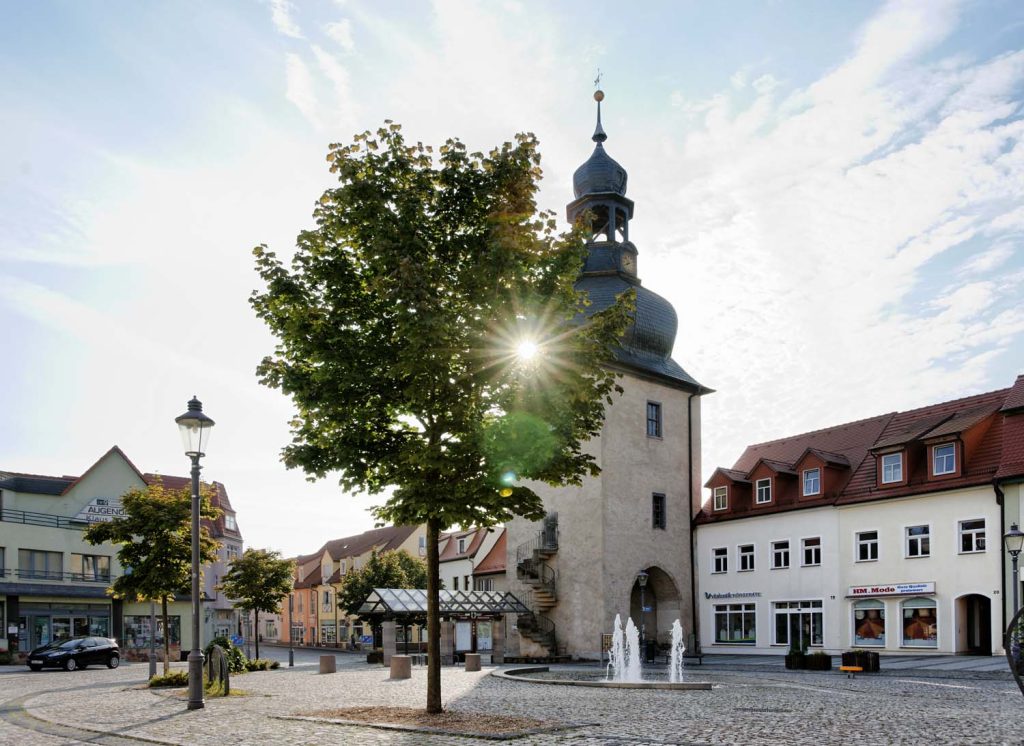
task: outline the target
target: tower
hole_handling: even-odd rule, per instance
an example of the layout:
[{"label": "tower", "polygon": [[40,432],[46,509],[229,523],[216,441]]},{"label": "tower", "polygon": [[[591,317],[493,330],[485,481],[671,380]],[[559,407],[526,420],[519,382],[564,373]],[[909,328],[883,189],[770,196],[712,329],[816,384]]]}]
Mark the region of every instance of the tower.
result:
[{"label": "tower", "polygon": [[677,313],[668,301],[642,286],[637,267],[637,249],[629,239],[629,225],[635,204],[626,197],[627,173],[603,148],[607,138],[601,122],[602,91],[596,91],[597,115],[593,154],[573,174],[574,199],[566,208],[570,222],[589,218],[588,253],[576,288],[589,296],[588,315],[609,307],[623,291],[636,290],[636,309],[611,366],[620,372],[623,392],[606,411],[601,435],[587,445],[603,472],[580,487],[558,489],[533,485],[544,501],[549,516],[540,524],[517,519],[508,525],[508,569],[512,591],[533,609],[517,619],[517,634],[510,635],[510,648],[518,642],[521,656],[565,653],[577,657],[598,658],[602,633],[610,632],[616,614],[629,615],[649,639],[667,642],[673,621],[678,618],[686,633],[695,633],[692,560],[692,517],[700,510],[700,397],[708,392],[671,357],[678,325]]}]

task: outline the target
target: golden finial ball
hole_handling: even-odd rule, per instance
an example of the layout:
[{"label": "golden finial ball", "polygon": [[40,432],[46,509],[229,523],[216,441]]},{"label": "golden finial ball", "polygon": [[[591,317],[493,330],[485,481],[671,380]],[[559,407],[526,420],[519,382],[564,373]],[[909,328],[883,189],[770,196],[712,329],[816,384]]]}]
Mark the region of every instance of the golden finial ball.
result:
[{"label": "golden finial ball", "polygon": [[603,101],[604,97],[604,92],[599,89],[594,92],[594,96],[595,101],[599,102]]}]

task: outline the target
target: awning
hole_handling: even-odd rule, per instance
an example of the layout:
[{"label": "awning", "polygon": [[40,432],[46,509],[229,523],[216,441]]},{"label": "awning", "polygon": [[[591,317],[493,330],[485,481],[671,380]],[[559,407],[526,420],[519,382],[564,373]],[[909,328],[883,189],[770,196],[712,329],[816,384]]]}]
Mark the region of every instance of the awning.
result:
[{"label": "awning", "polygon": [[[441,590],[439,594],[441,615],[498,615],[506,613],[526,613],[530,610],[510,592],[492,591],[469,591]],[[427,591],[423,589],[400,589],[376,588],[368,596],[358,611],[359,616],[379,615],[384,617],[425,616],[427,609]]]}]

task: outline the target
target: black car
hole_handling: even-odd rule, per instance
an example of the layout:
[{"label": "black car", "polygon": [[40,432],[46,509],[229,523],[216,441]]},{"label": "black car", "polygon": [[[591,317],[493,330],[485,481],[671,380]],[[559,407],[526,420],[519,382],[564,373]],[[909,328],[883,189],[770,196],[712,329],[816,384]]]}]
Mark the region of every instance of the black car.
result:
[{"label": "black car", "polygon": [[45,667],[62,667],[68,671],[86,667],[91,664],[103,664],[112,669],[119,665],[120,657],[119,646],[114,639],[90,636],[55,641],[32,650],[28,658],[28,666],[34,671],[38,671]]}]

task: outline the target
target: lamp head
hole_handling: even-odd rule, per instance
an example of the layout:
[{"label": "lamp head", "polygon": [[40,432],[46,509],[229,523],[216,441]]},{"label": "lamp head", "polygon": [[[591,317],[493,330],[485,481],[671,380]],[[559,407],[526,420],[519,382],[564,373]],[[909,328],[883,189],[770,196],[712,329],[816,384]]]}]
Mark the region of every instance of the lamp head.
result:
[{"label": "lamp head", "polygon": [[1013,557],[1017,557],[1024,547],[1024,533],[1019,528],[1017,523],[1012,523],[1010,529],[1004,536],[1004,542],[1006,549]]},{"label": "lamp head", "polygon": [[210,432],[215,422],[202,412],[202,403],[194,396],[188,403],[188,410],[183,414],[175,418],[182,440],[186,455],[193,457],[205,455],[205,450],[208,446]]},{"label": "lamp head", "polygon": [[641,589],[645,588],[647,584],[648,580],[648,573],[642,571],[637,574],[637,580]]}]

